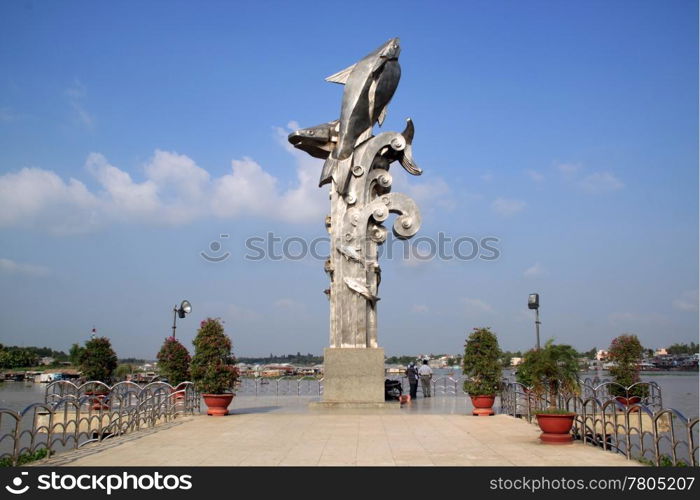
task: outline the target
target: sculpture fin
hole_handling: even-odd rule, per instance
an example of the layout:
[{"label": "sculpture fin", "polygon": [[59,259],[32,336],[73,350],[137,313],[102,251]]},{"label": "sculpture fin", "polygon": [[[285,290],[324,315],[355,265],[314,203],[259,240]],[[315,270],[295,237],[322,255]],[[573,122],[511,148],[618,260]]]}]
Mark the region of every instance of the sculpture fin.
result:
[{"label": "sculpture fin", "polygon": [[385,106],[380,113],[378,117],[378,122],[379,126],[382,126],[385,119],[387,115],[387,110],[388,106]]},{"label": "sculpture fin", "polygon": [[319,187],[330,182],[334,175],[337,166],[338,160],[332,158],[332,155],[329,155],[326,159],[324,164],[322,170],[319,182]]},{"label": "sculpture fin", "polygon": [[422,169],[416,165],[412,158],[412,155],[410,149],[410,145],[407,145],[406,148],[399,158],[400,163],[405,170],[412,175],[418,176],[422,174]]},{"label": "sculpture fin", "polygon": [[345,84],[354,68],[355,68],[356,64],[354,64],[326,78],[325,80],[332,83]]}]

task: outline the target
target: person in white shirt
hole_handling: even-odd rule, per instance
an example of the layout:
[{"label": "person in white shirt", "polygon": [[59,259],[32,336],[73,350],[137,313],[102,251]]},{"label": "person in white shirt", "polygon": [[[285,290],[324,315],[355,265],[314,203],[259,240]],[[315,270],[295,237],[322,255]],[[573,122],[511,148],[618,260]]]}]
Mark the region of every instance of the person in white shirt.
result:
[{"label": "person in white shirt", "polygon": [[424,397],[431,397],[431,391],[430,385],[432,377],[432,370],[428,364],[428,360],[424,358],[423,362],[418,371],[420,378]]}]

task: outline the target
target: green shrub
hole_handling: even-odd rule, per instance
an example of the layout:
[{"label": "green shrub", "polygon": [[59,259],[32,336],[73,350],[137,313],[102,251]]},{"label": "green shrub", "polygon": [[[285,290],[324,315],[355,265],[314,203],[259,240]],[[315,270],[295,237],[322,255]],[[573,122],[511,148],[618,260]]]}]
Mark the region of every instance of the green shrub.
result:
[{"label": "green shrub", "polygon": [[223,325],[219,319],[209,319],[202,321],[196,337],[193,341],[195,351],[190,368],[192,380],[197,391],[207,394],[220,394],[231,392],[239,376],[238,371],[235,365],[236,361],[231,352],[232,346],[230,339],[224,332]]},{"label": "green shrub", "polygon": [[500,359],[502,353],[495,334],[487,328],[475,328],[469,336],[465,345],[463,360],[463,373],[469,377],[464,383],[464,390],[469,394],[474,396],[485,395],[493,395],[500,391],[502,375],[502,365]]},{"label": "green shrub", "polygon": [[539,410],[541,409],[536,410],[536,414],[561,415],[568,415],[575,412],[573,412],[568,410],[556,408],[547,408]]},{"label": "green shrub", "polygon": [[642,359],[644,350],[637,336],[635,335],[621,335],[612,340],[608,353],[608,360],[614,363],[609,370],[614,382],[621,385],[609,385],[609,393],[614,396],[630,397],[635,396],[643,398],[648,396],[648,386],[644,385],[635,386],[627,392],[626,388],[640,382],[639,370],[640,372],[639,364]]},{"label": "green shrub", "polygon": [[532,349],[525,354],[523,362],[519,365],[516,380],[526,386],[532,389],[536,394],[543,395],[548,392],[553,395],[559,392],[574,394],[578,393],[579,386],[578,379],[578,354],[572,346],[562,344],[556,345],[551,338],[546,342],[544,347],[540,349]]},{"label": "green shrub", "polygon": [[[33,452],[26,452],[19,455],[17,463],[18,466],[35,461],[40,460],[47,457],[51,454],[55,454],[55,451],[51,451],[51,453],[49,453],[49,450],[45,448],[41,448]],[[1,459],[0,460],[0,467],[11,467],[13,466],[11,457],[6,457]]]},{"label": "green shrub", "polygon": [[118,363],[116,354],[111,346],[110,340],[105,337],[97,337],[86,341],[84,349],[80,352],[79,361],[79,366],[83,377],[88,381],[99,381],[109,385]]},{"label": "green shrub", "polygon": [[186,348],[176,339],[172,336],[166,338],[157,356],[159,372],[162,376],[166,377],[169,383],[175,387],[179,384],[190,379],[190,368],[191,358]]}]

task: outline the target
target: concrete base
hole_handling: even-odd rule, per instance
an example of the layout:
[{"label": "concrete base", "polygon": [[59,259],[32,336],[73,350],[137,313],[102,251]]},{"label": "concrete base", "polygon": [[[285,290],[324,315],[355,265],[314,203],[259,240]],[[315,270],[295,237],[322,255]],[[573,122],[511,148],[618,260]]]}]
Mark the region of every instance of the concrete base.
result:
[{"label": "concrete base", "polygon": [[322,401],[318,402],[313,402],[309,403],[309,408],[314,409],[350,409],[373,410],[393,410],[400,409],[401,406],[399,401],[371,402],[349,402],[327,401]]},{"label": "concrete base", "polygon": [[363,408],[382,406],[386,408],[384,386],[385,376],[383,348],[324,348],[324,372],[322,401],[318,407],[348,407]]}]

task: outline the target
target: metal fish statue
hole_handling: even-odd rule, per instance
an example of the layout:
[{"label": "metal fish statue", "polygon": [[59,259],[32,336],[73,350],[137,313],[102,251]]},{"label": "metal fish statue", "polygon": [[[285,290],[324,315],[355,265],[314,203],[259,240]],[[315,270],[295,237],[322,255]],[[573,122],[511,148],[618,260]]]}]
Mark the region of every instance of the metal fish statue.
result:
[{"label": "metal fish statue", "polygon": [[[393,38],[355,64],[327,78],[327,81],[345,85],[339,123],[338,143],[326,160],[322,172],[319,187],[334,179],[337,186],[343,186],[347,172],[337,172],[339,162],[349,159],[356,145],[370,137],[375,123],[383,124],[386,114],[386,108],[398,85],[401,72],[398,60],[400,49],[398,38]],[[350,170],[348,165],[343,170]]]},{"label": "metal fish statue", "polygon": [[372,294],[368,288],[365,283],[363,283],[356,279],[352,278],[345,277],[344,281],[349,288],[354,291],[361,295],[365,298],[372,303],[373,307],[379,299],[376,295]]},{"label": "metal fish statue", "polygon": [[354,260],[361,263],[364,262],[358,250],[353,247],[347,245],[343,245],[336,248],[347,260]]},{"label": "metal fish statue", "polygon": [[294,131],[288,137],[288,141],[296,148],[306,152],[315,158],[326,159],[336,146],[338,139],[339,119],[331,122],[316,126]]}]

